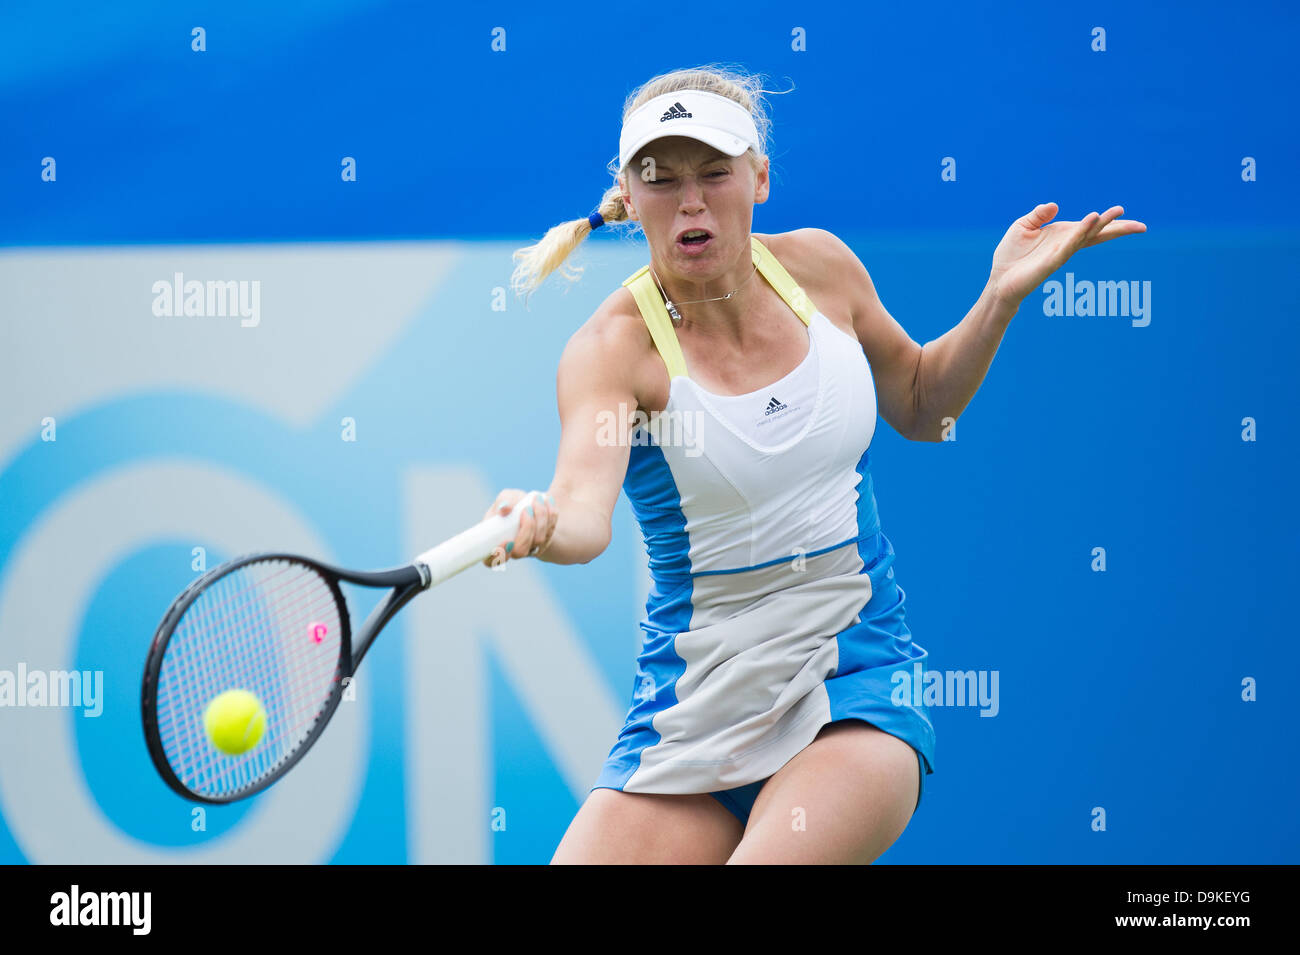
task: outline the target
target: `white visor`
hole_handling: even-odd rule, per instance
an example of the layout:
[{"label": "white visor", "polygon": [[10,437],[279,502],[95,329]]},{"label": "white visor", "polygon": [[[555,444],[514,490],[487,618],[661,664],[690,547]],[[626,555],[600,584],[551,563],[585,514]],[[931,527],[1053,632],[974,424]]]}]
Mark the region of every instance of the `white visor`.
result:
[{"label": "white visor", "polygon": [[685,136],[701,141],[730,156],[739,156],[752,147],[757,151],[759,147],[756,125],[748,110],[734,100],[714,93],[695,90],[684,90],[658,96],[635,109],[623,124],[619,147],[619,169],[623,170],[641,148],[654,139],[670,136]]}]

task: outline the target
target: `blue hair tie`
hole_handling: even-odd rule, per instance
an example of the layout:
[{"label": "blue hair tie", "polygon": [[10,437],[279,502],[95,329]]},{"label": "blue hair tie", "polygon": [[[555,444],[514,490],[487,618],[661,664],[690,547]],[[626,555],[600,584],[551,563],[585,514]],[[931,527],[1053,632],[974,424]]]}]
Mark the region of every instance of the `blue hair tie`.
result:
[{"label": "blue hair tie", "polygon": [[604,224],[604,220],[601,214],[598,212],[589,216],[588,219],[590,226],[593,231],[599,228]]}]

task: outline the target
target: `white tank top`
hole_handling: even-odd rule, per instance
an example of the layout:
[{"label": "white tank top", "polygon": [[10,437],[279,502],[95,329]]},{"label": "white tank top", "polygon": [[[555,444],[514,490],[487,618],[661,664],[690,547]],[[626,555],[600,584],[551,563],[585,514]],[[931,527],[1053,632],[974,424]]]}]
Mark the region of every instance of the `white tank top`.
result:
[{"label": "white tank top", "polygon": [[800,433],[811,413],[817,396],[820,369],[816,335],[810,329],[807,334],[809,347],[804,358],[796,368],[776,382],[763,388],[743,395],[733,396],[717,395],[695,386],[700,401],[733,430],[754,444],[768,448],[781,446]]},{"label": "white tank top", "polygon": [[[690,378],[681,348],[647,264],[626,280],[671,377],[667,407],[634,432],[624,488],[645,538],[652,578],[663,588],[701,574],[730,574],[842,547],[875,534],[880,528],[867,454],[875,429],[877,410],[874,380],[861,343],[822,314],[774,256],[756,239],[752,239],[753,259],[764,277],[808,328],[810,350],[801,365],[783,379],[746,396],[712,395]],[[733,583],[745,587],[742,574]]]}]

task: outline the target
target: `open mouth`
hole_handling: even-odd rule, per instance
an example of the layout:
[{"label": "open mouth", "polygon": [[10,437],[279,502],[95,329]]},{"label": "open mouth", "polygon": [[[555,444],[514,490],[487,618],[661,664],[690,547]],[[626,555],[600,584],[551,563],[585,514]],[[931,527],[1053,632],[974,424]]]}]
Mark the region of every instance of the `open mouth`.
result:
[{"label": "open mouth", "polygon": [[697,247],[705,245],[712,239],[712,235],[706,230],[687,230],[677,236],[677,242],[681,245],[689,247]]}]

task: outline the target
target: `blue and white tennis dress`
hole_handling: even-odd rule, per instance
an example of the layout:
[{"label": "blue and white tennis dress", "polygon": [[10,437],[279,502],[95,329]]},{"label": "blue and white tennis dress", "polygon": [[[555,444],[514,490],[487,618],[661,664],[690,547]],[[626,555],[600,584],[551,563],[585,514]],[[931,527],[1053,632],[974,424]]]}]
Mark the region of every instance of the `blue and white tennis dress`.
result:
[{"label": "blue and white tennis dress", "polygon": [[892,545],[881,530],[867,455],[878,415],[874,380],[861,344],[821,314],[769,250],[752,238],[754,261],[760,273],[808,327],[808,355],[793,372],[764,389],[742,396],[714,396],[692,380],[658,288],[645,265],[623,283],[632,292],[671,378],[667,407],[633,432],[624,489],[645,539],[652,581],[629,713],[595,785],[634,793],[712,793],[744,822],[762,783],[815,739],[822,726],[839,720],[860,719],[904,740],[917,751],[921,780],[933,770],[935,735],[927,710],[893,675],[923,667],[927,652],[913,642],[905,622],[903,589],[894,581]]}]

